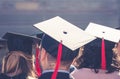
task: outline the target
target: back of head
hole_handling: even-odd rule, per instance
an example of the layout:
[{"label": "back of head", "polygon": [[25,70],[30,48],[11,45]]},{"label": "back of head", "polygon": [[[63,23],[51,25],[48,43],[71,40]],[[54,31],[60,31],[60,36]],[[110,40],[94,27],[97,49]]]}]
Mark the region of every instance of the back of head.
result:
[{"label": "back of head", "polygon": [[21,73],[25,73],[23,74],[29,75],[30,74],[33,67],[32,66],[32,62],[31,64],[32,60],[31,57],[27,55],[20,51],[12,51],[9,53],[8,54],[5,58],[4,57],[2,69],[2,73],[8,74],[12,73],[16,73],[14,75],[20,74]]},{"label": "back of head", "polygon": [[[101,69],[101,39],[97,39],[95,40],[90,43],[86,45],[85,45],[83,54],[81,58],[80,57],[81,65],[80,63],[80,68],[84,67],[89,68],[97,69]],[[105,41],[105,45],[106,59],[106,68],[108,71],[112,71],[112,65],[111,67],[113,54],[112,51],[113,46],[114,48],[114,43],[109,41]]]}]

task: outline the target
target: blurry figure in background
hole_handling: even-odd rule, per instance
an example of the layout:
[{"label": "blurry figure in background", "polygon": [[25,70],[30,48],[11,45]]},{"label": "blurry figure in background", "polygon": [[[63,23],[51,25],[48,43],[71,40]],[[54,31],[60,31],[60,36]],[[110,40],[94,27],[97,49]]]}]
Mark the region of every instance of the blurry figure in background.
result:
[{"label": "blurry figure in background", "polygon": [[79,46],[80,47],[93,40],[94,38],[94,37],[87,34],[84,31],[70,23],[61,18],[57,16],[57,17],[51,19],[34,25],[36,27],[45,33],[42,38],[41,42],[40,57],[39,56],[41,66],[42,68],[42,73],[39,79],[70,79],[69,69],[72,62],[74,58],[78,55],[79,50]]},{"label": "blurry figure in background", "polygon": [[5,39],[0,38],[0,57],[1,55],[0,60],[0,72],[1,74],[2,67],[2,63],[3,53],[5,52],[1,51],[6,48],[7,42]]},{"label": "blurry figure in background", "polygon": [[23,79],[36,78],[36,74],[34,66],[33,56],[32,51],[32,47],[33,43],[37,42],[40,40],[36,38],[31,36],[21,34],[11,33],[7,33],[2,37],[5,39],[7,39],[7,43],[9,52],[7,54],[3,60],[2,70],[2,74],[0,74],[0,79]]},{"label": "blurry figure in background", "polygon": [[72,73],[70,74],[76,79],[80,79],[78,78],[85,79],[89,79],[87,78],[96,79],[119,79],[120,77],[118,74],[117,68],[112,66],[112,60],[113,62],[112,58],[114,57],[112,50],[116,41],[117,43],[120,38],[119,35],[120,37],[120,31],[113,28],[108,27],[101,25],[93,23],[90,23],[86,29],[85,28],[85,32],[89,33],[89,34],[97,37],[99,38],[95,40],[88,44],[84,47],[84,51],[83,54],[79,60],[80,62],[80,67],[79,67],[80,69],[75,71]]}]

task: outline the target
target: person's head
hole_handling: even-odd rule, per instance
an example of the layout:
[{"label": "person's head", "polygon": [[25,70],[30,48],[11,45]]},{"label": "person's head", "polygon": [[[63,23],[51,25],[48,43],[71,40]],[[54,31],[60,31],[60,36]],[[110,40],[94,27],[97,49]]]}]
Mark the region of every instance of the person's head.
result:
[{"label": "person's head", "polygon": [[[46,58],[48,61],[46,63],[44,62],[44,64],[47,64],[47,63],[50,64],[54,64],[54,67],[56,62],[58,52],[58,48],[59,42],[58,42],[49,36],[45,34],[42,39],[41,44],[42,49],[41,50],[41,65],[44,60],[45,61],[45,56],[48,58]],[[77,49],[74,51],[73,51],[65,46],[63,44],[62,51],[61,62],[61,66],[68,66],[68,69],[70,65],[73,60],[78,54],[79,49]],[[51,66],[49,64],[48,67],[47,68]],[[41,66],[44,67],[46,66]]]},{"label": "person's head", "polygon": [[[8,58],[10,54],[10,57],[16,55],[17,53],[19,57],[21,54],[22,53],[23,53],[22,56],[25,54],[26,55],[30,56],[32,60],[33,56],[33,53],[32,48],[33,50],[33,45],[40,41],[38,38],[31,36],[23,34],[17,33],[8,32],[2,37],[7,40],[8,52],[9,50],[8,54],[9,52],[8,56]],[[33,63],[34,65],[33,61],[25,60],[28,61],[28,62],[24,62],[24,63],[28,64],[28,63],[29,61],[29,64],[32,68],[31,69],[32,71],[33,67]],[[17,60],[11,59],[8,61],[12,61],[15,62],[19,60]],[[24,67],[26,71],[30,72],[28,71],[30,70],[26,70],[31,68],[26,68]],[[21,63],[23,59],[23,61],[24,61],[23,57],[21,60],[21,56],[20,58]],[[24,66],[24,65],[18,62],[21,66],[21,67]],[[20,54],[17,52],[21,52]],[[30,66],[25,66],[28,67]],[[10,67],[5,67],[8,68]],[[13,52],[14,50],[14,54]]]},{"label": "person's head", "polygon": [[33,72],[33,67],[31,66],[33,66],[31,62],[34,60],[32,59],[31,58],[31,57],[20,51],[11,51],[4,57],[3,61],[2,65],[3,63],[2,68],[2,73],[8,74],[12,73],[16,73],[16,75],[22,73],[26,74],[27,75],[34,75]]},{"label": "person's head", "polygon": [[[90,43],[85,45],[84,48],[83,54],[77,61],[79,60],[80,63],[79,68],[83,68],[83,67],[95,69],[101,69],[101,60],[102,62],[101,57],[101,39],[97,39],[95,40]],[[105,48],[106,56],[105,54],[106,58],[106,61],[105,59],[106,63],[106,70],[109,72],[113,71],[115,69],[111,66],[112,62],[112,59],[113,55],[112,48],[114,47],[114,43],[109,41],[105,41]]]},{"label": "person's head", "polygon": [[[86,32],[100,39],[101,41],[100,46],[102,47],[97,47],[97,48],[93,46],[91,48],[89,48],[89,50],[85,48],[85,50],[89,51],[89,52],[88,51],[88,55],[85,51],[86,55],[92,56],[91,54],[92,54],[94,55],[94,57],[92,63],[94,63],[96,61],[97,63],[96,62],[96,67],[99,68],[100,64],[99,66],[100,60],[101,59],[102,59],[101,62],[102,60],[101,65],[101,69],[107,69],[109,71],[113,71],[110,69],[114,69],[113,70],[115,69],[110,67],[112,62],[113,52],[112,54],[112,49],[114,45],[114,43],[118,42],[120,39],[120,31],[118,29],[107,27],[109,26],[106,26],[94,23],[90,23],[86,29],[85,28],[85,32]],[[102,52],[98,54],[96,53],[96,52]],[[100,59],[98,60],[94,60],[97,58]],[[107,44],[106,43],[107,40],[108,41],[109,41]],[[92,65],[93,68],[95,65]],[[88,64],[91,62],[87,62]],[[90,51],[91,53],[90,55],[90,53],[89,54]],[[88,58],[89,59],[92,57]],[[105,41],[103,40],[106,40],[106,41]],[[111,41],[111,45],[110,43]],[[97,56],[95,55],[97,54]],[[106,62],[105,60],[106,58]],[[92,48],[93,47],[93,50]]]}]

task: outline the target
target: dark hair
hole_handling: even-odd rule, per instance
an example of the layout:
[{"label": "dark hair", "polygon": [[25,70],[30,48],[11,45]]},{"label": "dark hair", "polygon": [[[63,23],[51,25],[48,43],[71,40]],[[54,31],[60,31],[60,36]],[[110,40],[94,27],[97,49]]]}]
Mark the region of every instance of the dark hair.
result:
[{"label": "dark hair", "polygon": [[[84,49],[83,54],[77,61],[81,62],[80,63],[79,68],[83,68],[84,67],[94,69],[96,73],[100,71],[98,69],[102,68],[101,67],[101,39],[97,39],[99,38],[96,39],[93,41],[84,46]],[[106,57],[106,63],[107,67],[106,65],[107,70],[106,68],[107,72],[112,72],[116,69],[115,68],[111,66],[112,62],[113,53],[112,50],[113,46],[114,48],[114,43],[109,41],[106,41],[105,39],[105,43]]]}]

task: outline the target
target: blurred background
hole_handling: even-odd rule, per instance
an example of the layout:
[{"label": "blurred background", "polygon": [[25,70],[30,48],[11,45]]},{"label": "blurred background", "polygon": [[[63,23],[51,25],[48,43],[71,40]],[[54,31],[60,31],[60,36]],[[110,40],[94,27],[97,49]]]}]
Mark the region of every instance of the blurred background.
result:
[{"label": "blurred background", "polygon": [[[0,0],[0,37],[1,37],[7,32],[14,32],[26,34],[30,35],[34,35],[39,33],[41,32],[37,29],[33,27],[33,24],[49,19],[56,16],[59,16],[70,22],[75,25],[83,29],[85,29],[91,21],[92,22],[97,23],[103,25],[114,28],[116,28],[120,27],[120,0]],[[0,50],[0,62],[1,60],[3,55],[6,49],[6,48]],[[0,48],[4,45],[3,41],[1,44],[3,44]]]},{"label": "blurred background", "polygon": [[89,23],[90,22],[99,23],[97,24],[107,25],[105,26],[116,28],[120,26],[120,0],[0,0],[0,37],[1,37],[7,32],[15,32],[22,33],[30,35],[33,35],[39,33],[39,32],[40,31],[33,27],[33,24],[49,19],[56,16],[59,16],[63,18],[77,26],[83,29],[85,29]]}]

